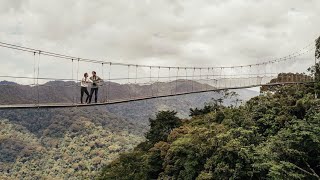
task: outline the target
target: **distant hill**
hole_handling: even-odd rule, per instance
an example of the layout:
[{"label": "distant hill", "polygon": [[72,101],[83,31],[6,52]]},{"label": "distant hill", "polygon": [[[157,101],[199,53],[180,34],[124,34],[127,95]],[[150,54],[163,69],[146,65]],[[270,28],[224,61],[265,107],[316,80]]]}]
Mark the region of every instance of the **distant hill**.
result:
[{"label": "distant hill", "polygon": [[17,83],[8,81],[0,81],[0,85],[17,85]]},{"label": "distant hill", "polygon": [[[51,81],[36,87],[24,85],[20,85],[13,82],[2,81],[0,85],[2,84],[0,91],[0,105],[17,104],[31,104],[36,103],[39,96],[39,103],[80,103],[80,89],[79,84],[69,81],[70,82],[60,81]],[[99,89],[99,103],[108,100],[123,100],[141,97],[147,97],[159,95],[165,95],[178,93],[189,92],[193,89],[195,91],[199,91],[207,89],[215,89],[207,84],[202,84],[197,82],[191,81],[178,80],[178,81],[163,83],[154,83],[150,85],[122,84],[107,82]],[[244,90],[242,91],[238,91],[251,97],[257,95],[257,93],[253,91]],[[197,95],[197,97],[201,97],[201,95]]]}]

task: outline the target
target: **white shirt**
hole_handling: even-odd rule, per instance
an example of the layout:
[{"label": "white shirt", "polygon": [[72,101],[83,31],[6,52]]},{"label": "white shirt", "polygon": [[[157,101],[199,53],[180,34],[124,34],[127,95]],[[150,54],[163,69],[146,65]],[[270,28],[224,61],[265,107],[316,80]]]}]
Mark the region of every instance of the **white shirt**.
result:
[{"label": "white shirt", "polygon": [[81,87],[88,87],[90,82],[91,82],[89,78],[87,78],[83,77],[81,81]]}]

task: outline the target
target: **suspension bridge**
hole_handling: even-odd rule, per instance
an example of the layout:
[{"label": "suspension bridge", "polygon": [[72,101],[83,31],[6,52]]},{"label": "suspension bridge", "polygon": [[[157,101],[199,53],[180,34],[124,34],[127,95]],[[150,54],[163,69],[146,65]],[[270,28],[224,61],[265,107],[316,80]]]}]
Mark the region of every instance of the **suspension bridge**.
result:
[{"label": "suspension bridge", "polygon": [[[214,67],[189,67],[155,66],[120,63],[76,57],[7,43],[0,41],[0,55],[3,57],[10,57],[11,61],[14,65],[18,64],[24,67],[24,72],[15,72],[13,68],[8,73],[0,74],[0,109],[44,108],[81,107],[114,104],[158,98],[216,91],[250,88],[264,86],[272,86],[290,84],[313,83],[314,79],[311,75],[307,75],[307,69],[315,64],[314,51],[315,49],[314,42],[297,51],[286,56],[272,59],[254,64]],[[103,81],[99,87],[99,98],[97,103],[89,104],[80,104],[80,82],[85,71],[89,73],[94,70]]]}]

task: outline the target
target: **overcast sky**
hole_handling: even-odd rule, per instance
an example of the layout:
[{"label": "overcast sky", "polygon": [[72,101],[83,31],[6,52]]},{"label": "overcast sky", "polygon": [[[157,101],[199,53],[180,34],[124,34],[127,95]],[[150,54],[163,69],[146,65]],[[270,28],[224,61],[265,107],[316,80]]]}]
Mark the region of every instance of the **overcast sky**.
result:
[{"label": "overcast sky", "polygon": [[[307,45],[320,35],[320,0],[199,0],[0,0],[0,41],[66,54],[87,58],[120,62],[153,65],[192,66],[205,66],[238,65],[260,62],[270,58],[286,55]],[[12,73],[19,75],[27,75],[31,73],[33,64],[32,57],[21,56],[0,48],[0,65],[1,74]],[[42,72],[49,72],[62,73],[67,70],[62,63],[58,65],[62,69],[52,69],[52,63],[44,61]],[[18,60],[22,64],[17,64]]]}]

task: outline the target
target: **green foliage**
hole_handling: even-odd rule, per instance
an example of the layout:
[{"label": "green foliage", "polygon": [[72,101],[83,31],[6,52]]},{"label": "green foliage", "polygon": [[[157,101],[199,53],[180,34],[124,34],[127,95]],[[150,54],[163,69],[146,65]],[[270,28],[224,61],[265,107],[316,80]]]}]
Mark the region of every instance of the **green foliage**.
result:
[{"label": "green foliage", "polygon": [[116,160],[104,168],[109,170],[104,172],[106,172],[107,173],[103,173],[99,178],[100,179],[125,179],[129,180],[134,179],[146,179],[146,176],[144,170],[144,160],[143,153],[141,152],[136,152],[132,153],[127,153],[123,154]]},{"label": "green foliage", "polygon": [[175,115],[178,114],[174,111],[162,111],[157,114],[155,119],[149,119],[150,123],[150,129],[146,136],[147,141],[139,144],[132,153],[123,154],[115,161],[107,166],[103,168],[102,172],[98,178],[101,179],[137,179],[141,180],[146,179],[156,179],[162,170],[163,159],[161,157],[161,153],[166,144],[160,143],[167,140],[168,136],[172,130],[178,127],[182,124],[181,120]]},{"label": "green foliage", "polygon": [[268,139],[268,140],[257,147],[257,152],[259,155],[255,164],[255,167],[259,168],[264,172],[269,172],[265,175],[278,179],[319,179],[320,145],[319,139],[320,133],[320,115],[319,113],[313,117],[314,124],[307,121],[296,120],[292,121],[287,127],[281,130],[274,136]]},{"label": "green foliage", "polygon": [[[98,113],[93,116],[91,112],[84,109],[70,109],[66,111],[55,109],[57,110],[39,110],[33,111],[29,110],[5,111],[0,112],[0,116],[8,118],[10,120],[0,120],[0,179],[93,179],[103,166],[108,164],[117,158],[119,153],[131,150],[144,139],[139,133],[132,134],[135,130],[131,124],[118,118],[113,117],[108,113],[95,109]],[[123,130],[123,126],[130,128],[130,131]]]},{"label": "green foliage", "polygon": [[318,37],[316,41],[316,46],[315,55],[316,59],[320,59],[320,37]]},{"label": "green foliage", "polygon": [[214,111],[216,112],[217,111],[224,108],[224,101],[228,99],[228,100],[232,100],[232,103],[228,106],[233,107],[237,107],[238,105],[241,101],[238,97],[239,95],[235,92],[230,92],[227,90],[217,92],[222,96],[218,98],[212,98],[210,103],[206,103],[204,107],[202,109],[196,108],[194,109],[190,108],[190,112],[189,116],[193,117],[196,116],[204,115]]},{"label": "green foliage", "polygon": [[177,117],[176,116],[177,112],[173,111],[161,111],[156,115],[156,119],[149,119],[150,123],[150,129],[148,133],[146,135],[147,141],[151,143],[152,144],[154,144],[159,141],[164,141],[168,138],[167,137],[173,129],[180,126],[181,124],[181,120]]},{"label": "green foliage", "polygon": [[[319,95],[320,95],[320,62],[317,62],[315,65],[308,69],[308,71],[312,73],[314,77],[315,83],[314,87],[315,89],[315,93]],[[320,52],[320,49],[317,50]],[[320,56],[320,54],[317,55]],[[319,45],[320,47],[320,44]]]},{"label": "green foliage", "polygon": [[196,109],[194,109],[190,108],[190,114],[191,118],[193,116],[197,116],[207,114],[210,112],[214,111],[216,108],[214,106],[210,105],[205,105],[203,109],[194,108]]},{"label": "green foliage", "polygon": [[[161,113],[156,117],[165,121],[153,120],[151,129],[147,136],[147,141],[139,145],[130,155],[135,157],[129,161],[120,158],[114,162],[116,165],[105,168],[102,174],[113,174],[102,179],[195,179],[203,180],[208,179],[319,179],[320,171],[320,101],[314,98],[314,90],[313,85],[303,85],[281,86],[274,88],[272,92],[252,99],[242,106],[238,107],[225,107],[217,101],[216,106],[206,106],[202,109],[195,109],[191,111],[192,119],[183,121],[182,126],[177,125],[174,130],[171,125],[169,131],[158,122],[166,124],[173,118],[174,112]],[[134,173],[125,174],[126,171]],[[163,132],[159,131],[164,128]]]},{"label": "green foliage", "polygon": [[315,43],[315,57],[317,61],[318,59],[318,62],[316,62],[315,66],[314,66],[310,68],[309,67],[309,71],[315,76],[315,90],[317,95],[320,95],[320,61],[319,63],[320,55],[320,37],[318,38],[317,39]]}]

